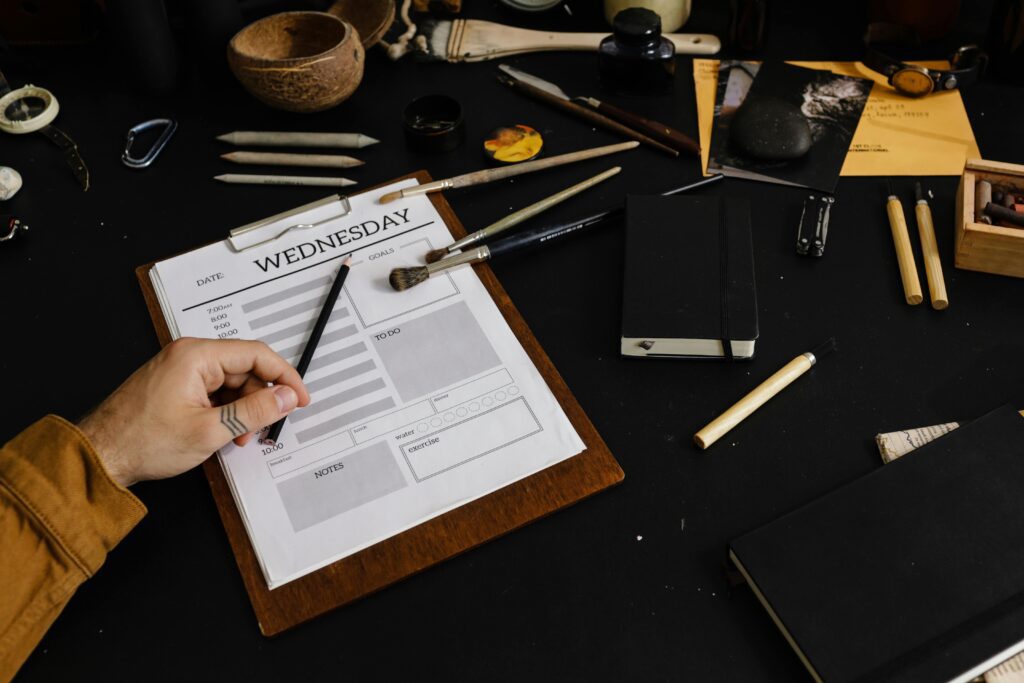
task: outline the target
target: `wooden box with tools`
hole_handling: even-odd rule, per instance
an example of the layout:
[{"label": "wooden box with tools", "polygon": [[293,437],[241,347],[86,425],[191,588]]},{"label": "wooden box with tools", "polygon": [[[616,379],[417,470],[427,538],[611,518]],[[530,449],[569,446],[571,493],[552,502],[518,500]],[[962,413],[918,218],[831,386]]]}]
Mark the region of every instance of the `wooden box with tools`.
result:
[{"label": "wooden box with tools", "polygon": [[[1014,208],[1005,206],[1002,201],[996,202],[994,197],[987,196],[979,201],[978,194],[980,188],[984,192],[985,187],[978,185],[984,181],[991,184],[991,194],[996,194],[1000,191],[1024,195],[1024,165],[976,159],[966,162],[957,195],[956,210],[955,255],[955,265],[959,268],[1024,278],[1024,219],[1018,228],[1001,225],[999,217],[988,216],[982,203],[988,201],[997,206],[989,211],[1014,212]],[[1024,213],[1018,213],[1017,217],[1024,218]]]}]

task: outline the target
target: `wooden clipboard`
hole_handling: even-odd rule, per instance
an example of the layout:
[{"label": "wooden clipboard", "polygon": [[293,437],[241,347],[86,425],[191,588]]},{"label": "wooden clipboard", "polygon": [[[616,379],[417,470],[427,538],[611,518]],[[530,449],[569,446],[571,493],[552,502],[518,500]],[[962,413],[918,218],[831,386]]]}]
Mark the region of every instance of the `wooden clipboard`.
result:
[{"label": "wooden clipboard", "polygon": [[[349,603],[583,499],[621,481],[625,477],[619,465],[486,263],[473,266],[518,340],[546,382],[586,447],[581,453],[275,589],[269,590],[221,467],[213,457],[207,460],[203,467],[263,635],[272,637],[308,620]],[[162,347],[172,339],[149,276],[153,262],[135,270]],[[466,231],[441,193],[432,193],[429,198],[455,238],[464,237]],[[424,184],[433,180],[424,170],[363,190],[367,192],[411,177]]]}]

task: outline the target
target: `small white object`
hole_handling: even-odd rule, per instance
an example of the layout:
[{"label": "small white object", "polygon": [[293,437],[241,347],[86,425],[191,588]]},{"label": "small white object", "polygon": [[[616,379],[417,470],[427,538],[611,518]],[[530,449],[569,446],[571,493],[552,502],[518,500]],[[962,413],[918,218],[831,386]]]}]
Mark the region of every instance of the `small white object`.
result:
[{"label": "small white object", "polygon": [[21,175],[15,169],[8,167],[0,166],[0,201],[4,201],[9,199],[15,195],[22,186],[23,182]]}]

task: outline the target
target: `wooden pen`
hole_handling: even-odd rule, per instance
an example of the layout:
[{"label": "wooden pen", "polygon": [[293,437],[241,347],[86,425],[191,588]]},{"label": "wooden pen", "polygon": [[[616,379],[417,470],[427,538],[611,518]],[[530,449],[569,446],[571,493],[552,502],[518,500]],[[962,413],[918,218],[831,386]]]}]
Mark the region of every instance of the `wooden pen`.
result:
[{"label": "wooden pen", "polygon": [[812,350],[796,357],[746,395],[740,400],[694,435],[694,441],[699,448],[706,449],[752,413],[816,364],[817,360],[835,349],[835,338],[831,338]]},{"label": "wooden pen", "polygon": [[238,164],[313,167],[348,168],[363,165],[363,161],[352,157],[343,155],[286,153],[239,151],[222,154],[221,158]]}]

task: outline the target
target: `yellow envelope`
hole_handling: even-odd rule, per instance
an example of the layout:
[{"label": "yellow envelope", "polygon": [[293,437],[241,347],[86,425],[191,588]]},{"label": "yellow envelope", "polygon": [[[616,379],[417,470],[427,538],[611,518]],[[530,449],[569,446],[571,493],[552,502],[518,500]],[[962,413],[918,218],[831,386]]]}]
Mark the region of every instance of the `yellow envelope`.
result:
[{"label": "yellow envelope", "polygon": [[[841,176],[914,176],[961,175],[966,159],[981,157],[959,91],[936,93],[917,99],[901,96],[892,89],[882,75],[868,69],[858,62],[795,62],[788,62],[801,67],[832,71],[837,74],[869,79],[875,82],[841,170]],[[715,60],[694,59],[693,64],[702,164],[702,168],[707,176],[708,151],[711,135],[719,62]],[[940,61],[913,62],[927,68],[949,68],[948,62]]]}]

